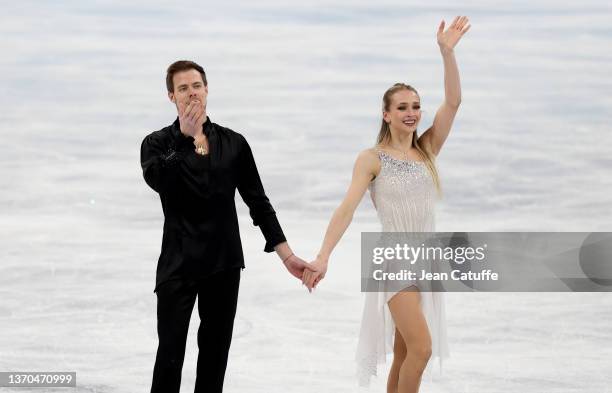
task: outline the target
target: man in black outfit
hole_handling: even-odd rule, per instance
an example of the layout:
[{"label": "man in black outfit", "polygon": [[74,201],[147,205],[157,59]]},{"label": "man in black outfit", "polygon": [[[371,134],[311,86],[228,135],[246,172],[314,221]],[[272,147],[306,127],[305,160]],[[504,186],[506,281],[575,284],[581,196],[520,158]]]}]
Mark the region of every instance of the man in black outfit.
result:
[{"label": "man in black outfit", "polygon": [[198,356],[195,392],[217,393],[222,391],[235,314],[241,269],[245,268],[234,199],[236,188],[248,206],[254,225],[259,226],[266,240],[264,252],[275,251],[291,274],[301,280],[304,269],[314,270],[310,265],[293,254],[286,240],[275,213],[264,191],[249,144],[242,135],[210,121],[206,114],[206,102],[208,91],[206,76],[202,67],[192,61],[177,61],[168,67],[166,81],[169,99],[177,106],[178,117],[173,124],[145,137],[141,146],[141,163],[145,182],[160,195],[164,217],[162,246],[156,273],[157,312],[159,344],[153,375],[151,393],[179,393],[189,321],[196,297],[201,321],[198,333]]}]

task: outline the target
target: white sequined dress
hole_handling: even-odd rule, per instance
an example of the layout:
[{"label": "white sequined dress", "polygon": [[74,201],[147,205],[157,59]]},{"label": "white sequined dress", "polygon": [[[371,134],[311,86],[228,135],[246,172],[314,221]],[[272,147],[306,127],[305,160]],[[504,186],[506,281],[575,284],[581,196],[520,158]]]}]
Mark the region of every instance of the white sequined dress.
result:
[{"label": "white sequined dress", "polygon": [[[370,193],[382,226],[382,232],[435,232],[434,211],[437,194],[433,180],[425,164],[419,161],[407,161],[396,159],[381,150],[377,150],[381,164],[380,174],[370,183]],[[387,354],[393,353],[393,342],[395,335],[395,326],[387,304],[397,291],[384,291],[377,292],[366,292],[365,301],[356,359],[358,368],[359,385],[368,386],[371,377],[377,375],[378,364],[386,362]],[[429,292],[421,291],[421,307],[427,323],[432,341],[432,354],[426,373],[430,373],[430,367],[438,357],[441,368],[442,359],[449,357],[446,329],[444,298],[442,292]]]}]

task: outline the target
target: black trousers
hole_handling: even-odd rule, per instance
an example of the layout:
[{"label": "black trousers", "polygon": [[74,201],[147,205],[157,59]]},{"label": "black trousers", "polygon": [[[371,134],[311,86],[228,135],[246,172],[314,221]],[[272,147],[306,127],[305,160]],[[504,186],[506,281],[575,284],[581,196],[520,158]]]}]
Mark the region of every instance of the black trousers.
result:
[{"label": "black trousers", "polygon": [[198,347],[197,374],[195,388],[195,393],[222,393],[223,385],[236,310],[241,268],[236,268],[217,273],[197,282],[186,280],[172,280],[160,285],[157,291],[157,311],[159,344],[154,369],[151,393],[179,393],[189,322],[197,295],[200,320],[198,335]]}]

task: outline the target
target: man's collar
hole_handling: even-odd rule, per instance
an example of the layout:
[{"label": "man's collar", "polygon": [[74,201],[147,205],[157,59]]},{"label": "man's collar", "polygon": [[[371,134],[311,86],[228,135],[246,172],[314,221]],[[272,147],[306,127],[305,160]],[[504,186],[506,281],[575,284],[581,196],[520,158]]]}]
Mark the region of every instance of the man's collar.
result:
[{"label": "man's collar", "polygon": [[[174,136],[178,138],[179,137],[187,139],[191,141],[193,141],[193,137],[189,136],[186,136],[181,132],[179,119],[178,116],[172,125],[171,129]],[[210,136],[210,133],[212,129],[212,123],[209,117],[207,116],[205,123],[203,125],[203,131],[207,138],[211,137]]]}]

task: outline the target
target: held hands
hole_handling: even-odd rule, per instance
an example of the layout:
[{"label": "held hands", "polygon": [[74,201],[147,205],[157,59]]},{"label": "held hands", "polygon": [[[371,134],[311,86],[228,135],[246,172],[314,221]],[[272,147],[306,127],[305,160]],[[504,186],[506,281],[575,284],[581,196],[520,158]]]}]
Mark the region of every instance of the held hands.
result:
[{"label": "held hands", "polygon": [[197,138],[195,137],[202,133],[202,127],[205,121],[206,115],[203,103],[198,100],[194,100],[187,104],[179,102],[179,119],[181,132],[185,135]]},{"label": "held hands", "polygon": [[[310,264],[309,264],[300,258],[293,254],[285,259],[283,263],[289,272],[295,277],[303,280],[304,274],[311,272],[316,272],[315,268]],[[311,291],[312,287],[308,287],[309,291]]]},{"label": "held hands", "polygon": [[302,279],[303,284],[306,285],[310,292],[324,277],[327,271],[328,264],[328,260],[319,256],[309,265],[314,269],[304,272]]},{"label": "held hands", "polygon": [[471,26],[467,17],[465,16],[457,16],[453,21],[446,31],[444,31],[445,22],[443,19],[440,24],[437,33],[437,41],[442,51],[452,51],[458,42],[465,33],[469,30]]}]

